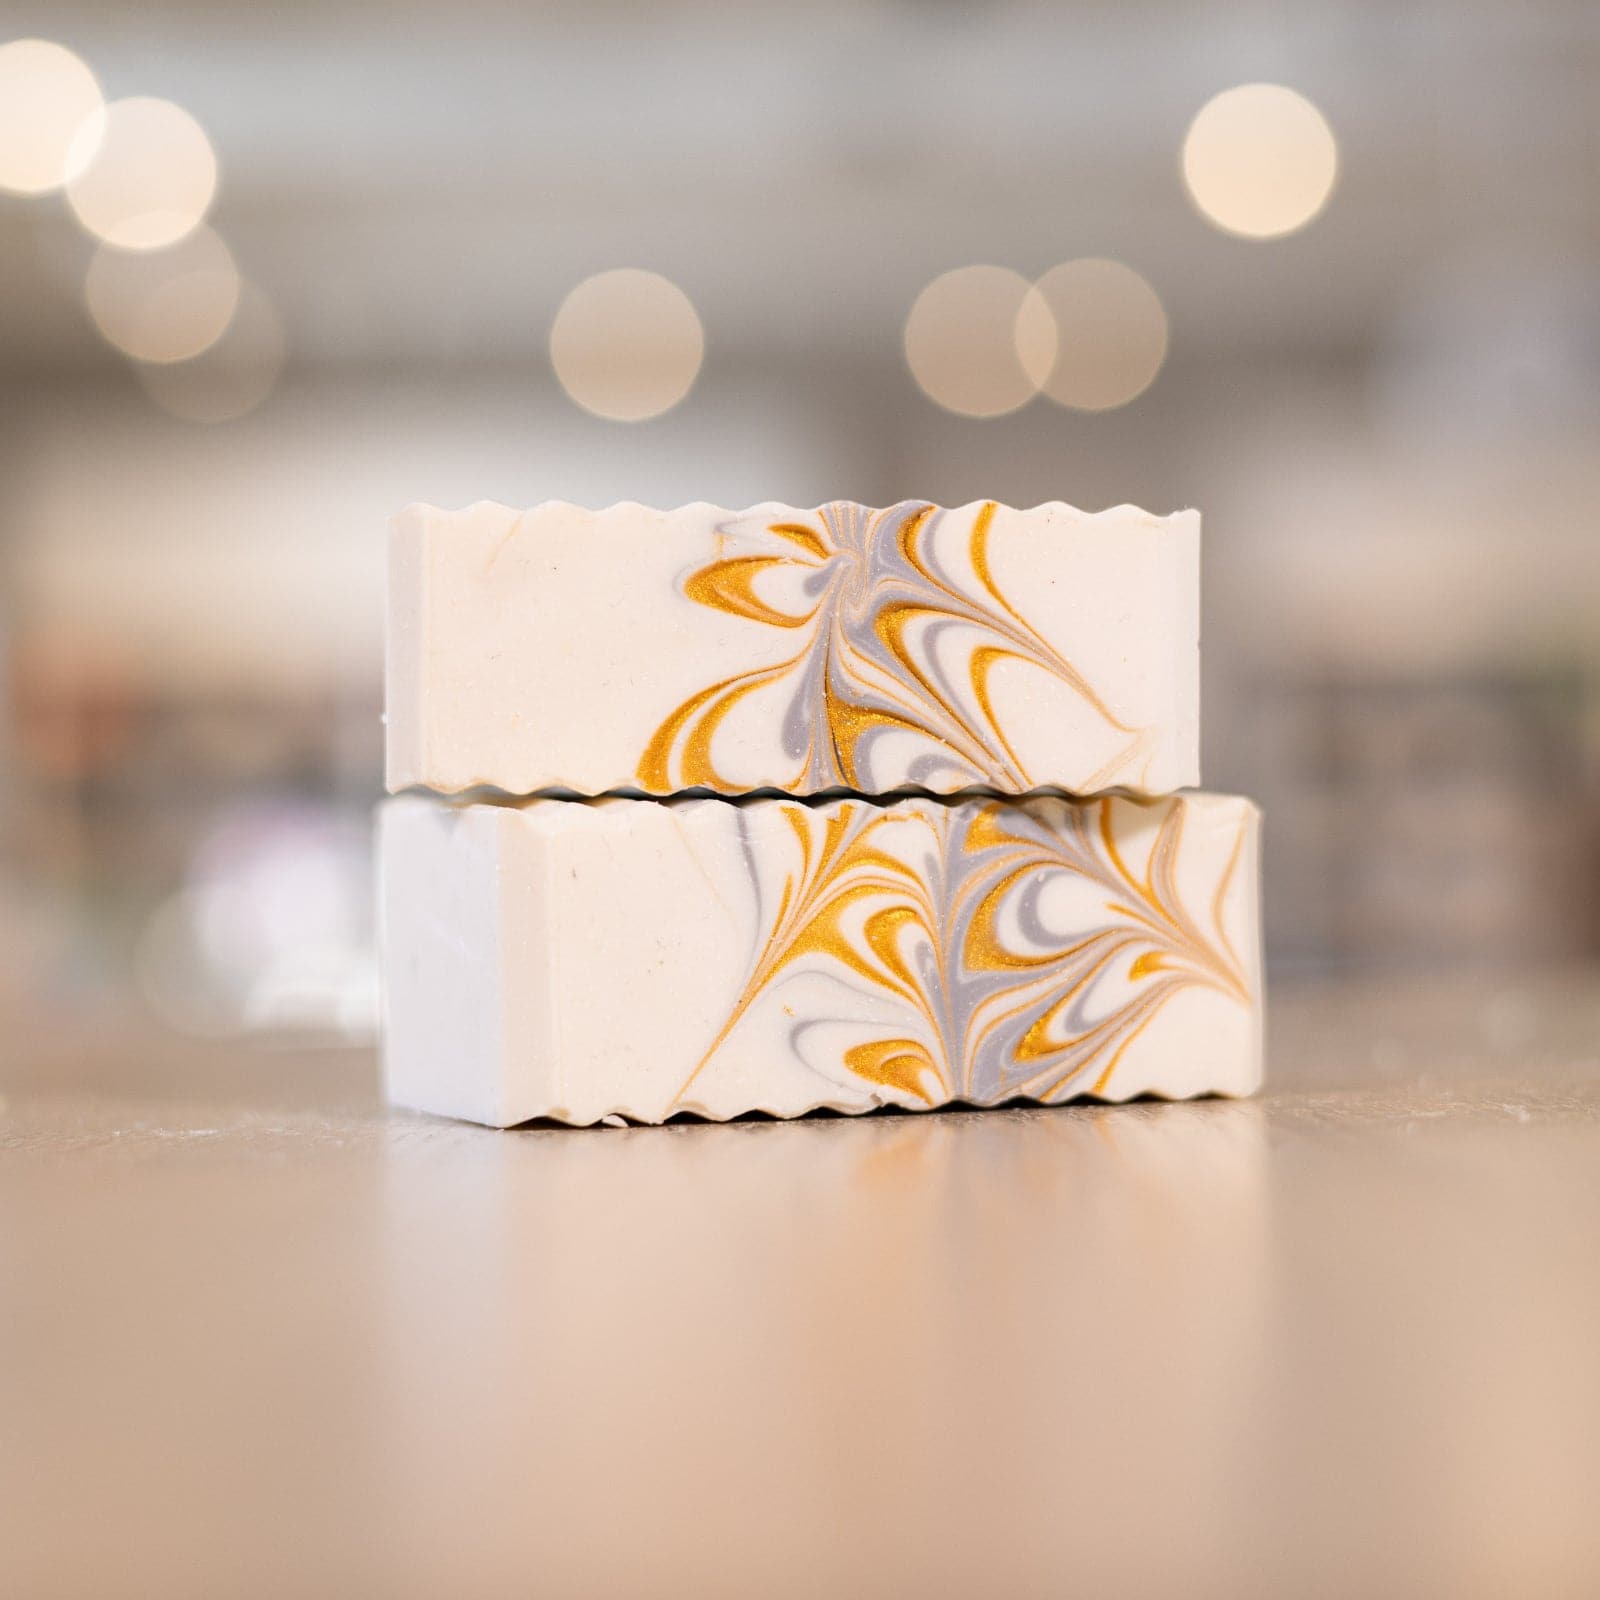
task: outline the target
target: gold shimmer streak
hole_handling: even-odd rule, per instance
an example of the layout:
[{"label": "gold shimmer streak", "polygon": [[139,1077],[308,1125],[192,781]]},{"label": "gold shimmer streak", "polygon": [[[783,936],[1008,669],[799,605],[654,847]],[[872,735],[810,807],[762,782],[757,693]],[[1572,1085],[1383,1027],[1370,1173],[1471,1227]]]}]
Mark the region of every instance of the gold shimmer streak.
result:
[{"label": "gold shimmer streak", "polygon": [[[787,874],[771,934],[725,1025],[677,1094],[680,1101],[756,998],[792,963],[806,956],[829,960],[931,1017],[931,1004],[913,970],[889,948],[894,933],[910,919],[926,934],[936,925],[935,908],[916,871],[870,842],[874,833],[899,821],[897,816],[854,801],[843,805],[826,821],[820,849],[813,845],[813,814],[798,806],[784,806],[784,813],[802,848],[800,872]],[[887,896],[890,916],[867,919],[872,931],[857,939],[843,919],[855,908]],[[856,827],[858,814],[872,818],[865,827]]]},{"label": "gold shimmer streak", "polygon": [[685,593],[696,602],[727,613],[785,628],[800,627],[809,619],[810,613],[795,615],[782,611],[764,601],[754,590],[754,581],[764,570],[789,564],[781,557],[747,557],[718,562],[691,575],[685,582]]},{"label": "gold shimmer streak", "polygon": [[827,560],[830,553],[821,536],[814,530],[802,524],[786,523],[769,524],[769,531],[799,545],[817,558],[819,563]]},{"label": "gold shimmer streak", "polygon": [[[1249,1006],[1249,983],[1223,927],[1227,890],[1241,858],[1249,823],[1242,824],[1209,905],[1212,929],[1201,930],[1177,890],[1176,863],[1188,807],[1182,800],[1167,801],[1158,822],[1139,803],[1109,800],[1090,804],[992,801],[976,808],[898,813],[851,801],[825,817],[794,804],[781,807],[799,848],[799,865],[784,874],[768,933],[730,1016],[679,1093],[680,1101],[756,1000],[799,961],[909,1008],[925,1037],[867,1038],[840,1051],[843,1072],[930,1105],[956,1096],[988,1103],[1020,1093],[1047,1100],[1104,1091],[1132,1042],[1175,994],[1207,988]],[[1030,944],[1001,930],[1018,925],[1017,898],[1055,874],[1091,884],[1106,922],[1053,936],[1036,932]],[[1130,869],[1118,836],[1118,814],[1154,827],[1143,876]]]},{"label": "gold shimmer streak", "polygon": [[1136,731],[1116,718],[1084,677],[1061,656],[1044,644],[1005,597],[993,576],[988,555],[988,539],[996,508],[995,502],[986,502],[974,524],[971,556],[974,568],[987,592],[1016,624],[1018,629],[1029,639],[1038,642],[1048,653],[1059,672],[1113,728],[1123,732]]},{"label": "gold shimmer streak", "polygon": [[[984,782],[1023,791],[1053,776],[1030,774],[1002,727],[989,681],[996,663],[1007,659],[1050,675],[1082,699],[1123,743],[1097,771],[1072,777],[1086,791],[1114,782],[1149,744],[1150,733],[1120,721],[1079,671],[1025,622],[994,579],[987,546],[998,505],[988,500],[977,509],[965,534],[966,577],[951,579],[925,542],[950,514],[927,504],[875,512],[840,501],[818,508],[817,525],[779,521],[752,532],[718,529],[718,557],[681,579],[688,600],[741,621],[807,633],[805,647],[790,660],[737,675],[686,700],[662,722],[646,746],[637,771],[641,785],[656,794],[691,787],[735,790],[715,764],[713,734],[736,704],[759,689],[787,690],[788,705],[775,714],[786,728],[808,729],[806,751],[777,787],[879,787],[863,764],[861,742],[877,730],[890,729],[931,743],[945,754],[952,782]],[[938,663],[916,647],[917,631],[934,622],[955,625],[963,695],[941,684]],[[757,591],[758,580],[784,566],[815,574],[816,595],[790,612]],[[782,540],[777,551],[724,555],[731,540]]]},{"label": "gold shimmer streak", "polygon": [[835,702],[829,698],[829,730],[838,776],[847,787],[864,788],[856,761],[856,747],[864,735],[875,727],[898,727],[916,732],[921,731],[916,724],[905,717],[879,709]]},{"label": "gold shimmer streak", "polygon": [[925,1046],[912,1039],[887,1039],[867,1042],[847,1049],[843,1056],[844,1063],[857,1077],[896,1089],[919,1098],[929,1105],[934,1103],[922,1082],[923,1073],[934,1072],[933,1062]]},{"label": "gold shimmer streak", "polygon": [[[676,710],[652,737],[637,770],[641,786],[657,794],[701,784],[723,788],[729,787],[712,766],[708,747],[717,726],[739,701],[765,683],[781,676],[795,664],[794,659],[756,673],[727,679],[697,693]],[[686,727],[691,727],[688,744],[689,760],[706,774],[679,785],[672,782],[671,755],[675,742]],[[701,720],[692,727],[698,714]]]}]

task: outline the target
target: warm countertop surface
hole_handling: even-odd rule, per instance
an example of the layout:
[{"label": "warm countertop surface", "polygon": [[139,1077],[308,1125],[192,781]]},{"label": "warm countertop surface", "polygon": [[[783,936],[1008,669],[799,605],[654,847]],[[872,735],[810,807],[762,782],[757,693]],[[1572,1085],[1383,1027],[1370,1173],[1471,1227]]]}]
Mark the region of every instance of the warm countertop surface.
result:
[{"label": "warm countertop surface", "polygon": [[380,1110],[369,1055],[194,1046],[108,1025],[67,1034],[11,1020],[0,1077],[0,1588],[5,1596],[697,1596],[1589,1596],[1600,1585],[1600,974],[1277,990],[1270,1093],[1260,1101],[502,1134]]}]

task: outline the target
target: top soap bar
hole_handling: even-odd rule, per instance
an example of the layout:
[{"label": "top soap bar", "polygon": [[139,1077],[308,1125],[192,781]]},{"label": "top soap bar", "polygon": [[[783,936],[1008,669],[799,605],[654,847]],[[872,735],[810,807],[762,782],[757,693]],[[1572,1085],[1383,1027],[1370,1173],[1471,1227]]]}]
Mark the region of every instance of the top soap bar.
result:
[{"label": "top soap bar", "polygon": [[520,794],[556,788],[580,793],[779,790],[800,796],[844,789],[876,795],[910,787],[942,794],[978,785],[1011,794],[1051,786],[1081,795],[1115,787],[1149,795],[1198,784],[1198,513],[1156,517],[1127,506],[1089,515],[1057,502],[1019,511],[986,501],[949,509],[911,500],[879,511],[843,501],[806,511],[771,502],[732,512],[701,503],[666,512],[626,503],[598,512],[554,502],[523,512],[484,502],[453,513],[418,505],[392,525],[387,662],[387,781],[391,791],[418,785],[452,794],[481,784]]}]

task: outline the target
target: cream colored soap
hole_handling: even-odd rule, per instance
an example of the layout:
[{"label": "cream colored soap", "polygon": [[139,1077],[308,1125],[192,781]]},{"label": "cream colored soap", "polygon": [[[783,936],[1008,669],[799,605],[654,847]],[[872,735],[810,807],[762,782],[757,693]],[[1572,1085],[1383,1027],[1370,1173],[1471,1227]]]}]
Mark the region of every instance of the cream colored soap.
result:
[{"label": "cream colored soap", "polygon": [[869,801],[538,799],[516,805],[460,804],[416,795],[385,801],[381,817],[388,1093],[398,1104],[499,1126],[541,1117],[588,1124],[612,1114],[655,1123],[682,1111],[722,1119],[757,1110],[787,1117],[822,1105],[843,1110],[1094,1097],[1248,1095],[1261,1081],[1261,1012],[1256,808],[1238,797],[1194,794],[1151,801],[1059,798]]},{"label": "cream colored soap", "polygon": [[985,501],[947,510],[911,500],[881,511],[838,501],[810,511],[768,502],[736,513],[700,503],[664,513],[629,503],[596,512],[557,502],[521,512],[484,502],[455,513],[414,506],[392,528],[387,664],[388,786],[454,793],[482,784],[520,795],[545,790],[671,794],[695,787],[726,794],[769,788],[805,796],[842,788],[875,795],[911,786],[941,794],[976,786],[1014,794],[1041,787],[1162,793],[1198,783],[1198,513],[1159,518],[1127,506],[1089,515],[1057,502],[1019,511]]}]

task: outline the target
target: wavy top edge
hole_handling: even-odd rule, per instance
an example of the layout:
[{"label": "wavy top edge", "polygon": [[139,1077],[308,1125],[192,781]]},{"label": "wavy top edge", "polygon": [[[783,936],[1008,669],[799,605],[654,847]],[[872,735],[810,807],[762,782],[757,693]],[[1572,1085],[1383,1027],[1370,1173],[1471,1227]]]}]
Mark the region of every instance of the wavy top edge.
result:
[{"label": "wavy top edge", "polygon": [[833,789],[803,796],[769,788],[728,795],[702,790],[687,790],[665,795],[651,795],[635,790],[615,790],[589,795],[561,789],[546,789],[527,794],[513,794],[493,788],[476,788],[447,796],[415,787],[386,798],[384,805],[416,801],[443,815],[489,810],[515,811],[529,817],[570,822],[582,817],[597,818],[605,814],[640,816],[685,810],[703,810],[708,815],[747,808],[760,809],[779,803],[821,811],[843,804],[863,804],[882,811],[908,811],[925,804],[948,810],[997,802],[1012,808],[1042,801],[1087,808],[1118,800],[1152,812],[1178,802],[1205,810],[1219,805],[1260,816],[1260,808],[1252,798],[1227,792],[1190,787],[1162,794],[1145,794],[1118,787],[1081,795],[1053,786],[1041,786],[1024,792],[1003,794],[979,785],[942,793],[912,787],[872,795],[847,789]]},{"label": "wavy top edge", "polygon": [[995,498],[977,498],[952,507],[908,497],[881,508],[843,498],[808,507],[774,500],[756,502],[742,508],[730,508],[700,499],[673,507],[657,507],[630,499],[599,507],[591,507],[557,498],[520,509],[492,499],[482,499],[454,509],[419,501],[407,504],[397,515],[457,517],[486,513],[520,516],[536,513],[567,512],[595,519],[641,516],[662,519],[696,515],[722,521],[747,518],[759,513],[779,519],[815,516],[827,505],[849,505],[873,513],[905,505],[931,505],[936,512],[973,514],[988,503],[1020,515],[1064,515],[1084,520],[1134,517],[1154,526],[1199,516],[1197,508],[1187,507],[1159,514],[1127,502],[1091,511],[1060,500],[1044,501],[1030,507],[1016,507]]}]

